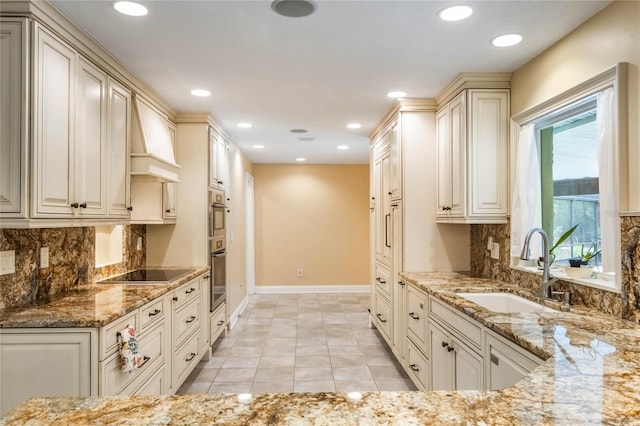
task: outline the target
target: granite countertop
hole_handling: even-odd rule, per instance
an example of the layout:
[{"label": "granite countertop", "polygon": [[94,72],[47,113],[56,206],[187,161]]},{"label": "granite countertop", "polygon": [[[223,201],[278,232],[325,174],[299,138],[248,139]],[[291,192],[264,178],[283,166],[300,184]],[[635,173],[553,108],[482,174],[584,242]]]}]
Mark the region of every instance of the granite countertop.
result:
[{"label": "granite countertop", "polygon": [[571,312],[545,312],[521,314],[495,314],[455,294],[461,292],[507,291],[534,298],[529,292],[504,283],[449,273],[417,274],[406,273],[403,278],[475,319],[487,327],[515,342],[546,360],[543,364],[514,386],[500,391],[408,392],[376,392],[357,394],[329,393],[285,394],[237,395],[193,395],[74,398],[40,398],[27,401],[8,414],[0,424],[175,424],[279,425],[302,424],[324,425],[383,424],[411,425],[426,424],[494,424],[498,425],[541,424],[585,425],[590,424],[640,424],[640,329],[636,324],[573,306]]},{"label": "granite countertop", "polygon": [[[7,328],[48,328],[101,327],[136,309],[178,287],[188,281],[209,270],[204,267],[193,267],[193,271],[169,283],[121,284],[106,284],[96,283],[80,285],[75,289],[66,293],[62,296],[46,303],[41,303],[25,306],[0,310],[0,329]],[[162,269],[189,269],[176,267]]]}]

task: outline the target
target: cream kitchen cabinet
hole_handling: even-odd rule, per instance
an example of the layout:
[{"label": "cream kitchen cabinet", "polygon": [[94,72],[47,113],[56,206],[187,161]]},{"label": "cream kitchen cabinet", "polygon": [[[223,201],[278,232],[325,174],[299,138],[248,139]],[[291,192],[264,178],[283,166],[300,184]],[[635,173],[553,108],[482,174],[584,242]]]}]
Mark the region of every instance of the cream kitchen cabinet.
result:
[{"label": "cream kitchen cabinet", "polygon": [[226,303],[224,302],[219,306],[218,306],[214,312],[210,314],[209,341],[212,345],[225,331],[227,326],[227,322]]},{"label": "cream kitchen cabinet", "polygon": [[27,19],[2,17],[0,21],[0,76],[0,96],[2,100],[2,108],[0,108],[0,172],[0,214],[2,218],[24,218],[28,214],[26,205],[28,192],[26,186],[28,133],[27,128],[29,122],[27,94],[29,81],[27,71],[28,58],[27,53],[27,47],[29,40],[29,23]]},{"label": "cream kitchen cabinet", "polygon": [[[3,74],[9,77],[2,82],[10,81],[10,89],[1,91],[2,103],[12,107],[2,111],[2,120],[11,120],[2,130],[3,152],[11,153],[0,161],[12,160],[10,167],[3,164],[0,202],[3,226],[20,227],[72,226],[93,223],[121,222],[129,217],[128,191],[129,109],[130,92],[109,78],[107,73],[80,54],[75,49],[39,23],[32,21],[3,18],[3,34]],[[28,27],[32,26],[33,42],[20,44],[17,36]],[[28,89],[32,93],[31,98],[24,96]],[[32,59],[28,68],[26,58]]]},{"label": "cream kitchen cabinet", "polygon": [[0,417],[28,398],[59,396],[85,397],[98,395],[97,352],[96,329],[4,329],[0,331]]},{"label": "cream kitchen cabinet", "polygon": [[393,325],[393,344],[392,349],[399,360],[404,360],[406,356],[406,344],[407,324],[406,311],[407,313],[407,292],[405,283],[402,281],[399,274],[402,270],[403,248],[402,240],[403,236],[403,217],[402,200],[392,201],[391,207],[392,247],[392,253],[391,284],[393,291],[392,297]]},{"label": "cream kitchen cabinet", "polygon": [[508,151],[509,89],[466,89],[438,109],[436,121],[437,177],[436,190],[436,221],[443,223],[506,223],[508,211]]},{"label": "cream kitchen cabinet", "polygon": [[527,375],[545,361],[492,332],[487,331],[485,347],[485,367],[486,389],[491,390],[497,390],[506,388],[512,386]]},{"label": "cream kitchen cabinet", "polygon": [[377,201],[376,206],[378,213],[376,218],[377,222],[375,239],[376,255],[376,260],[390,267],[391,263],[392,250],[391,237],[392,230],[391,217],[391,152],[389,144],[385,143],[379,149],[375,156],[374,164],[375,188]]},{"label": "cream kitchen cabinet", "polygon": [[209,127],[209,188],[225,190],[225,183],[228,183],[227,146],[227,142],[224,137],[217,132],[213,127]]}]

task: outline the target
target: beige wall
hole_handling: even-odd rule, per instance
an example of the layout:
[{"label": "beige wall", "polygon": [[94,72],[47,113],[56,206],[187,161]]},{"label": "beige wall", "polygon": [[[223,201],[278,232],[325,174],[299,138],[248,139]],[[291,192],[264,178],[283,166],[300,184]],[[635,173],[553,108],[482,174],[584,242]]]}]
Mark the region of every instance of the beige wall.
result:
[{"label": "beige wall", "polygon": [[230,233],[227,245],[228,249],[228,285],[229,293],[227,297],[228,309],[231,314],[235,311],[247,294],[246,281],[246,230],[247,226],[246,207],[246,173],[252,174],[252,165],[246,156],[235,144],[231,144],[229,152],[229,160],[231,187],[227,195],[230,199],[231,211],[229,215],[228,226]]},{"label": "beige wall", "polygon": [[512,74],[511,113],[515,114],[544,101],[590,78],[620,62],[629,62],[628,86],[629,160],[629,210],[640,210],[640,170],[637,166],[640,156],[640,1],[615,1],[564,38]]},{"label": "beige wall", "polygon": [[[254,164],[255,194],[256,274],[256,286],[293,285],[342,285],[367,284],[369,280],[369,165],[264,165]],[[304,270],[304,276],[299,278],[296,271],[301,266]]]}]

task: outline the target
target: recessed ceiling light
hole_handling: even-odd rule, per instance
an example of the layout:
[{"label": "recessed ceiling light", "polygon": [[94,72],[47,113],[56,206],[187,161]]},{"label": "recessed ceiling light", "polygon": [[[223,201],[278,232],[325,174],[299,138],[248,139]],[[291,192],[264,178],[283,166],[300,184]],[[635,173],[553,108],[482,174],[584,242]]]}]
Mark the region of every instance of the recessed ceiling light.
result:
[{"label": "recessed ceiling light", "polygon": [[404,97],[408,94],[406,92],[402,91],[393,91],[388,93],[387,92],[387,96],[391,98],[399,98]]},{"label": "recessed ceiling light", "polygon": [[341,145],[337,146],[337,149],[340,150],[348,150],[349,148],[349,146],[345,145]]},{"label": "recessed ceiling light", "polygon": [[316,9],[316,5],[314,1],[310,0],[274,0],[271,4],[271,9],[276,13],[282,16],[289,17],[304,17],[312,14]]},{"label": "recessed ceiling light", "polygon": [[253,148],[256,149],[264,149],[264,145],[253,145]]},{"label": "recessed ceiling light", "polygon": [[294,128],[296,129],[291,129],[290,132],[293,133],[306,133],[309,131],[305,129]]},{"label": "recessed ceiling light", "polygon": [[517,44],[521,42],[523,38],[520,34],[508,34],[496,37],[492,40],[492,44],[497,47],[509,47]]},{"label": "recessed ceiling light", "polygon": [[352,129],[358,129],[362,127],[363,126],[359,123],[349,123],[348,125],[347,123],[347,128]]},{"label": "recessed ceiling light", "polygon": [[461,5],[457,5],[459,6],[454,6],[446,8],[439,12],[438,16],[443,20],[448,21],[457,21],[465,19],[469,17],[473,12],[472,7]]},{"label": "recessed ceiling light", "polygon": [[207,90],[201,89],[195,89],[190,92],[193,96],[202,97],[206,97],[211,95],[211,92]]},{"label": "recessed ceiling light", "polygon": [[297,162],[305,162],[306,160],[306,159],[302,157],[299,157],[294,160]]},{"label": "recessed ceiling light", "polygon": [[245,122],[240,122],[242,123],[238,123],[237,126],[239,128],[251,128],[253,124]]},{"label": "recessed ceiling light", "polygon": [[126,15],[133,16],[142,16],[147,15],[148,11],[146,7],[138,3],[126,1],[119,1],[114,3],[113,7],[119,12]]}]

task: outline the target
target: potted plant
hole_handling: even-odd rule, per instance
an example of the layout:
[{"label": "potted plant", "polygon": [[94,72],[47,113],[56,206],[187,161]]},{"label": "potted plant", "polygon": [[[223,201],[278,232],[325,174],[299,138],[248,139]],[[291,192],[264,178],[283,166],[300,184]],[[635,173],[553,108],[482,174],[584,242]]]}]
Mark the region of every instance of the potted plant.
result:
[{"label": "potted plant", "polygon": [[586,251],[584,249],[585,245],[582,244],[580,256],[569,260],[570,265],[571,266],[565,269],[568,276],[576,278],[589,278],[593,275],[593,270],[590,264],[591,259],[601,253],[601,250],[596,250],[596,243],[592,243]]}]

